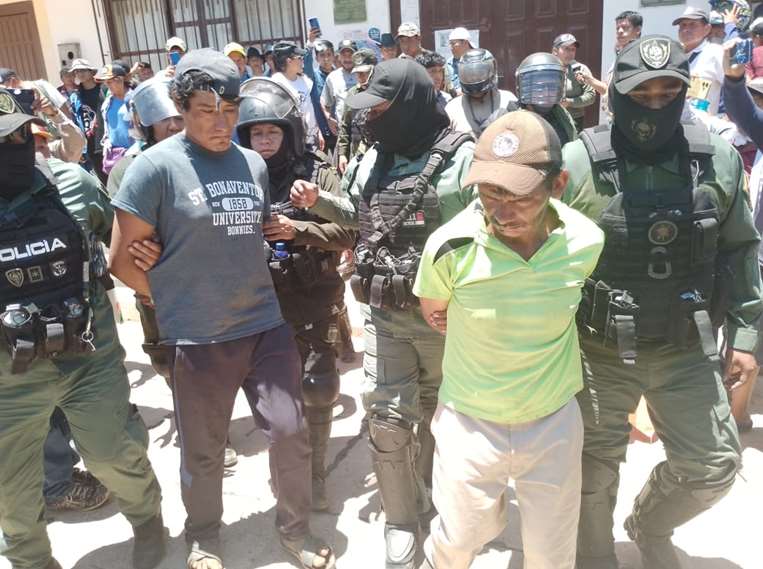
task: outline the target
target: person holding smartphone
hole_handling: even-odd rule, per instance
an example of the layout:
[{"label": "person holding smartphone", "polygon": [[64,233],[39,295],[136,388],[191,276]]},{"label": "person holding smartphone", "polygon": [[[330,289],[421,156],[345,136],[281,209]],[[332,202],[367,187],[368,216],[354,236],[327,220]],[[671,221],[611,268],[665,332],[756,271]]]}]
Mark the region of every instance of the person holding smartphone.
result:
[{"label": "person holding smartphone", "polygon": [[574,35],[565,32],[556,37],[553,42],[552,53],[558,57],[567,70],[565,84],[565,97],[560,104],[568,110],[574,121],[579,133],[583,128],[585,108],[595,103],[596,93],[592,86],[584,82],[584,77],[592,75],[590,69],[585,65],[575,60],[577,49],[580,45]]}]

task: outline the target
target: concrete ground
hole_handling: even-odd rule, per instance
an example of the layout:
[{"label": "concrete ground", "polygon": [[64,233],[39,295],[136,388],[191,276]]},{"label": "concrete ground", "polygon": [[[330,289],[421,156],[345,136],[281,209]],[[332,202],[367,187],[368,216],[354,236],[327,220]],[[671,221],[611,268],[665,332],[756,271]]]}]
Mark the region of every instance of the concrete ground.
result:
[{"label": "concrete ground", "polygon": [[[333,506],[331,513],[314,515],[313,532],[328,539],[337,552],[339,569],[383,569],[383,516],[361,424],[364,415],[359,397],[363,375],[360,358],[353,365],[341,364],[342,387],[329,450],[330,474],[328,488]],[[760,522],[763,511],[763,380],[759,385],[753,402],[755,429],[742,437],[744,449],[744,468],[730,494],[711,510],[677,530],[674,541],[681,551],[686,569],[763,569],[763,539]],[[223,535],[226,569],[285,568],[294,566],[280,550],[274,529],[274,501],[269,485],[266,440],[252,420],[243,394],[236,402],[230,440],[239,453],[239,464],[226,474],[223,488],[225,509]],[[186,550],[183,535],[184,510],[179,489],[179,454],[170,393],[162,379],[153,372],[140,346],[142,339],[140,325],[131,319],[130,298],[123,289],[119,296],[127,320],[118,327],[127,352],[127,366],[133,401],[139,406],[150,433],[150,457],[162,487],[164,520],[170,532],[170,553],[160,569],[180,569],[185,567]],[[65,569],[129,569],[132,529],[110,501],[104,508],[87,514],[50,514],[49,532],[55,555]],[[615,519],[617,551],[623,569],[642,569],[638,553],[622,529],[622,523],[651,468],[665,457],[661,444],[631,443],[626,464],[621,468],[621,482]],[[476,569],[521,569],[523,565],[517,503],[513,499],[508,506],[508,526],[502,535],[488,545],[472,566]],[[356,349],[362,350],[359,315],[354,304],[351,309]],[[10,569],[10,563],[0,557],[0,569]]]}]

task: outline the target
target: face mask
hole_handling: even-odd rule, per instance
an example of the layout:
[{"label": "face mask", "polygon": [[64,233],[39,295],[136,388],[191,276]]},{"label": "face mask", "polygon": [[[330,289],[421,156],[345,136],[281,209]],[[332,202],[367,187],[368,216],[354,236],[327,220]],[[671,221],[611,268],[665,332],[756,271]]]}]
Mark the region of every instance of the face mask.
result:
[{"label": "face mask", "polygon": [[11,200],[31,188],[35,171],[35,145],[34,140],[31,135],[25,144],[0,144],[0,198]]},{"label": "face mask", "polygon": [[614,123],[619,132],[631,143],[636,150],[651,154],[666,144],[674,135],[679,125],[685,102],[686,85],[672,102],[662,109],[650,109],[635,102],[629,97],[617,92],[613,83],[609,91],[609,96],[614,114]]},{"label": "face mask", "polygon": [[74,80],[74,84],[77,86],[81,85],[82,82],[81,81],[79,78],[75,78]]}]

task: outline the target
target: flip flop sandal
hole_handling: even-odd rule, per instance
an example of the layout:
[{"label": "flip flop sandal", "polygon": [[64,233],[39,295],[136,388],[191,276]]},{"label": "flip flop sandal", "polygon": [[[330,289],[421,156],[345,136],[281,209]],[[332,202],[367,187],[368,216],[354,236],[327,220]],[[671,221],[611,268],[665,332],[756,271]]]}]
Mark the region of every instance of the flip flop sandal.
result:
[{"label": "flip flop sandal", "polygon": [[187,559],[187,569],[224,569],[222,560],[219,556],[201,549],[197,542],[194,542]]},{"label": "flip flop sandal", "polygon": [[289,539],[282,536],[280,540],[282,546],[286,552],[295,557],[303,569],[334,569],[336,560],[332,548],[311,535],[307,535],[304,539]]}]

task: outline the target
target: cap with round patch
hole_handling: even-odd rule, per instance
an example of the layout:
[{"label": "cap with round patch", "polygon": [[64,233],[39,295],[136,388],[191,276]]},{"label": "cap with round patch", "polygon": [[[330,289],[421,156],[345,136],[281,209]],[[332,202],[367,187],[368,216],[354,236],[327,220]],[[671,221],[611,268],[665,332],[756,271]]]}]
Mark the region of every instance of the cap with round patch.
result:
[{"label": "cap with round patch", "polygon": [[680,44],[667,36],[657,35],[645,36],[630,43],[621,50],[615,62],[612,82],[619,93],[626,94],[645,81],[660,77],[667,77],[676,78],[689,85],[690,79],[689,62]]},{"label": "cap with round patch", "polygon": [[545,178],[549,169],[562,167],[561,143],[552,126],[539,115],[528,111],[518,110],[507,114],[492,123],[482,134],[476,145],[473,162],[464,184],[468,186],[481,183],[499,186],[514,194],[525,195],[536,189]]}]

